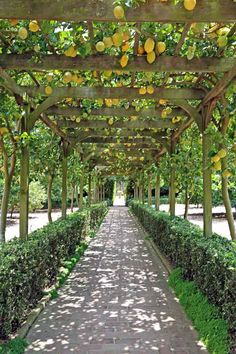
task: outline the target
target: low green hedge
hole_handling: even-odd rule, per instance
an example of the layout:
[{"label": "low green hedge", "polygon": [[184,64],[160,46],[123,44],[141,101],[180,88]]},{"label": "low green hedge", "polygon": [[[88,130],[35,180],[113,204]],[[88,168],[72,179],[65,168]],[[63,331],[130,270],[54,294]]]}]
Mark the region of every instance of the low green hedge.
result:
[{"label": "low green hedge", "polygon": [[64,220],[60,219],[30,234],[26,242],[23,242],[17,239],[0,246],[0,338],[5,339],[18,328],[29,312],[37,303],[41,299],[44,289],[51,286],[55,281],[63,261],[71,256],[76,251],[76,246],[80,244],[81,239],[85,236],[101,222],[107,211],[107,205],[103,203],[82,211],[71,214]]},{"label": "low green hedge", "polygon": [[134,202],[131,205],[132,212],[136,215],[147,232],[153,239],[160,249],[167,257],[173,265],[183,269],[185,279],[194,280],[199,288],[212,304],[218,306],[225,319],[229,322],[231,329],[235,336],[236,320],[236,303],[235,299],[236,289],[236,244],[218,235],[214,235],[210,238],[204,237],[201,229],[187,221],[178,217],[171,217],[166,213],[158,212],[147,206]]},{"label": "low green hedge", "polygon": [[182,274],[183,272],[181,268],[176,268],[170,275],[168,280],[169,284],[173,289],[185,311],[188,317],[192,322],[199,334],[199,338],[206,346],[210,354],[228,354],[230,351],[230,341],[228,325],[227,321],[222,318],[217,307],[209,303],[207,299],[199,290],[194,281],[191,282],[184,280]]}]

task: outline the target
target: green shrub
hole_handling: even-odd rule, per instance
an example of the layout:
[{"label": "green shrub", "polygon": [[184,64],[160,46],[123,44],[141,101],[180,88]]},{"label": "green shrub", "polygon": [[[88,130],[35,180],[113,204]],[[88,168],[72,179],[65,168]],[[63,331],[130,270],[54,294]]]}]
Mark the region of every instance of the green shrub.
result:
[{"label": "green shrub", "polygon": [[42,208],[44,203],[47,199],[47,194],[44,187],[42,185],[39,181],[32,181],[29,185],[29,210],[31,211],[35,211],[36,209],[40,209]]},{"label": "green shrub", "polygon": [[189,317],[199,334],[200,339],[205,343],[209,352],[213,354],[229,354],[230,340],[228,332],[228,325],[226,320],[222,319],[217,308],[209,303],[207,299],[198,289],[195,283],[184,280],[182,276],[183,272],[179,267],[173,271],[169,277],[169,284],[174,289],[175,293],[179,299],[180,303],[184,308],[187,315]]},{"label": "green shrub", "polygon": [[236,278],[235,274],[236,268],[236,244],[218,235],[214,235],[210,238],[204,237],[201,229],[185,220],[177,217],[171,217],[166,213],[158,212],[147,206],[134,202],[131,207],[133,212],[138,218],[148,233],[153,239],[160,249],[174,265],[182,268],[185,279],[194,280],[201,291],[208,299],[213,304],[218,306],[225,319],[228,320],[233,333],[236,327],[236,304],[235,300],[236,288]]},{"label": "green shrub", "polygon": [[89,226],[93,229],[101,222],[107,210],[107,205],[105,203],[93,206],[89,209],[71,214],[64,220],[60,219],[30,234],[26,242],[16,239],[6,244],[0,246],[0,338],[6,338],[18,328],[29,312],[37,303],[41,299],[44,289],[51,286],[55,281],[63,261],[75,253],[76,247],[84,236],[89,232]]}]

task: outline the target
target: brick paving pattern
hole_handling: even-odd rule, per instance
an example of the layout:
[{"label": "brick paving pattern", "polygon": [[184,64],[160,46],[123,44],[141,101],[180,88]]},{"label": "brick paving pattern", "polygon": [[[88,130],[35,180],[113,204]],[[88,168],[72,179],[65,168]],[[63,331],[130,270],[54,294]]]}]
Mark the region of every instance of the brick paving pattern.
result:
[{"label": "brick paving pattern", "polygon": [[196,334],[175,298],[167,283],[167,274],[159,259],[154,259],[145,244],[143,231],[127,208],[112,207],[109,212],[96,237],[91,243],[85,254],[59,292],[60,296],[56,299],[51,301],[41,314],[28,334],[27,339],[30,343],[26,353],[48,353],[65,354],[69,353],[98,354],[108,353],[113,354],[131,353],[142,354],[156,353],[163,354],[177,353],[184,354],[207,353],[206,349],[198,342]]}]

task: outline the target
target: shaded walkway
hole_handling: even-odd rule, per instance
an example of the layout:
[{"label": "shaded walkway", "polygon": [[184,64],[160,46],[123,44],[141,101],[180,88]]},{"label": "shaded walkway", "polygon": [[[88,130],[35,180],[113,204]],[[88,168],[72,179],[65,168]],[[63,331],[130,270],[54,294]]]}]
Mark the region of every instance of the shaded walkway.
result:
[{"label": "shaded walkway", "polygon": [[97,236],[92,242],[84,257],[80,261],[60,292],[60,297],[52,301],[38,319],[26,338],[32,343],[26,353],[55,353],[59,354],[76,353],[107,353],[114,354],[129,353],[144,354],[153,353],[166,354],[174,352],[181,354],[207,353],[198,343],[196,334],[192,329],[181,308],[167,284],[165,271],[161,263],[153,260],[144,242],[142,232],[135,220],[129,213],[127,208],[111,208]]}]

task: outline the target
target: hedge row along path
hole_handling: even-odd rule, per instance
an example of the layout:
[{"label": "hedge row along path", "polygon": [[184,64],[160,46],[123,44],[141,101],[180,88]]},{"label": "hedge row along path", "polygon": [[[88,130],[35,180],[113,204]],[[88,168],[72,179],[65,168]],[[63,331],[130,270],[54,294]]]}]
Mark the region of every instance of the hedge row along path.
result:
[{"label": "hedge row along path", "polygon": [[186,318],[180,306],[176,301],[167,283],[167,274],[161,263],[153,259],[145,244],[143,232],[127,209],[114,207],[110,210],[97,235],[86,252],[84,257],[72,273],[61,290],[59,297],[51,302],[40,316],[26,338],[31,344],[28,348],[27,353],[47,353],[51,352],[67,354],[72,352],[81,353],[131,353],[142,354],[154,353],[167,354],[172,352],[184,354],[208,353],[198,342],[197,335],[191,328],[191,324]]}]

